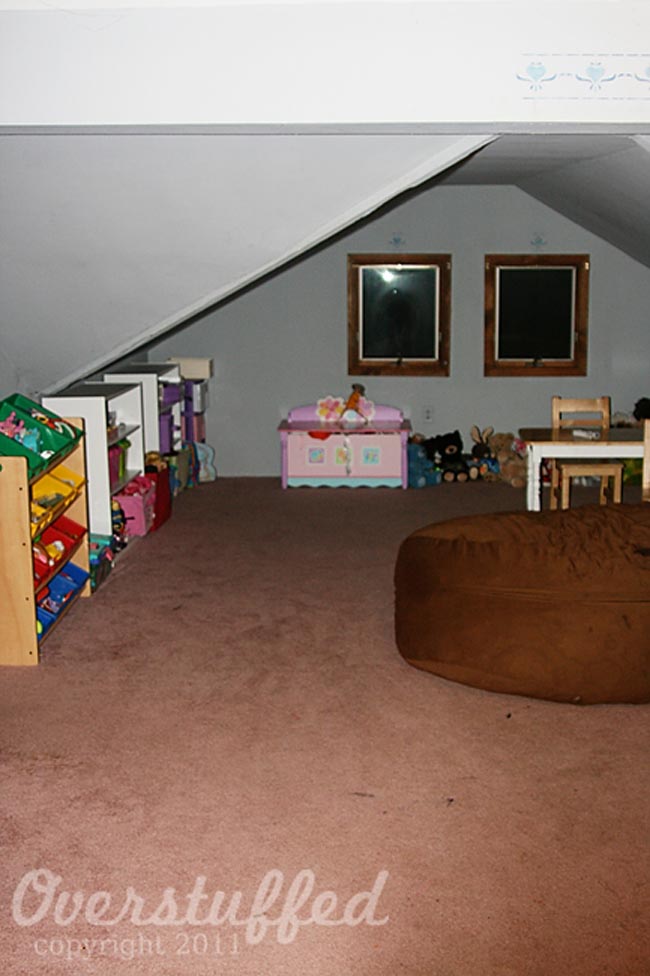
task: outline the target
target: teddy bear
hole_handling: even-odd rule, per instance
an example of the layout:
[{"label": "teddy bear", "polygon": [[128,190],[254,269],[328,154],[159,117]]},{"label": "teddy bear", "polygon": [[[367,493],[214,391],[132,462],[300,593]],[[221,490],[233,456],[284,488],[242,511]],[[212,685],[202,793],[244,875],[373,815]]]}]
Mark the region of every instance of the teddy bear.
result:
[{"label": "teddy bear", "polygon": [[497,461],[499,468],[499,478],[516,488],[524,487],[527,479],[527,464],[525,456],[525,448],[522,442],[511,433],[494,433],[487,439],[492,455]]},{"label": "teddy bear", "polygon": [[435,436],[424,441],[424,446],[427,457],[442,470],[442,480],[446,482],[465,482],[469,480],[475,480],[479,473],[477,466],[469,466],[463,454],[463,444],[461,434],[457,431]]}]

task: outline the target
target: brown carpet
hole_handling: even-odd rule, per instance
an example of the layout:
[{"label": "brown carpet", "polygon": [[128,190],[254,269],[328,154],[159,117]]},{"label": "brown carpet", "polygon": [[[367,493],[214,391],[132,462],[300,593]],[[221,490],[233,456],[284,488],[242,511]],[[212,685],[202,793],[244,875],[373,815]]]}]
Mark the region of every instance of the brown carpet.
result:
[{"label": "brown carpet", "polygon": [[393,635],[393,570],[399,542],[419,525],[456,515],[523,508],[523,493],[502,485],[447,485],[419,491],[305,489],[282,492],[273,479],[226,479],[183,493],[168,524],[127,550],[109,581],[92,599],[79,604],[46,643],[40,668],[0,670],[3,743],[0,906],[0,972],[9,976],[205,976],[642,976],[650,972],[648,706],[572,706],[491,694],[414,670],[399,657]]}]

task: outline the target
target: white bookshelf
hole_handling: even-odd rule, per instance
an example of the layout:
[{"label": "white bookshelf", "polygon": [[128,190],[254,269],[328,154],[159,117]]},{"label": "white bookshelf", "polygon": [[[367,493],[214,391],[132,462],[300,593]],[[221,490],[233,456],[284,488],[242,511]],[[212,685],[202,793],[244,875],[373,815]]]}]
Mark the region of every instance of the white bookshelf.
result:
[{"label": "white bookshelf", "polygon": [[[142,389],[144,452],[161,452],[160,427],[160,415],[168,410],[172,413],[172,450],[179,450],[182,445],[181,417],[183,392],[180,366],[176,364],[136,362],[124,365],[103,374],[104,381],[114,383],[139,383]],[[170,386],[178,395],[178,402],[168,407],[164,404],[164,386]]]},{"label": "white bookshelf", "polygon": [[[89,529],[92,534],[112,535],[111,499],[126,483],[144,470],[144,454],[142,388],[138,383],[124,384],[87,381],[69,387],[57,394],[41,398],[43,406],[63,416],[79,417],[84,420],[85,436],[87,490]],[[126,452],[126,474],[119,484],[111,486],[109,470],[108,449],[111,444],[126,438],[130,444]],[[109,415],[113,416],[117,431],[108,439]]]}]

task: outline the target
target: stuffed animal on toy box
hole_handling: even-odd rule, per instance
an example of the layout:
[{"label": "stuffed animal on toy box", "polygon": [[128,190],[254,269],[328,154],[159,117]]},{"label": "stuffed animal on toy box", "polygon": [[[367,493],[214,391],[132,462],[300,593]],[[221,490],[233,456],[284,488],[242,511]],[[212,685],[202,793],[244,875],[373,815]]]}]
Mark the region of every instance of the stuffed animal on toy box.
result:
[{"label": "stuffed animal on toy box", "polygon": [[498,464],[500,479],[517,488],[524,487],[527,480],[527,465],[525,455],[525,448],[522,442],[511,433],[494,433],[488,439],[491,452]]},{"label": "stuffed animal on toy box", "polygon": [[429,438],[423,443],[427,457],[442,471],[442,480],[446,482],[464,482],[477,479],[479,475],[479,470],[477,466],[468,464],[463,454],[463,445],[460,433],[456,431]]}]

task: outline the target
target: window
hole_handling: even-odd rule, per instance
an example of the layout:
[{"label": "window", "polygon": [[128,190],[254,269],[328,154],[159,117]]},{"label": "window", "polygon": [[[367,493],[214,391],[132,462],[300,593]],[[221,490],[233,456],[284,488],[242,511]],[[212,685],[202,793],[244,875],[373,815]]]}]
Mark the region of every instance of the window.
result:
[{"label": "window", "polygon": [[398,376],[449,375],[449,344],[451,255],[425,254],[348,254],[348,346],[349,374],[354,375],[389,375]]},{"label": "window", "polygon": [[586,375],[589,260],[589,255],[504,255],[490,254],[485,260],[485,376],[561,376]]}]

